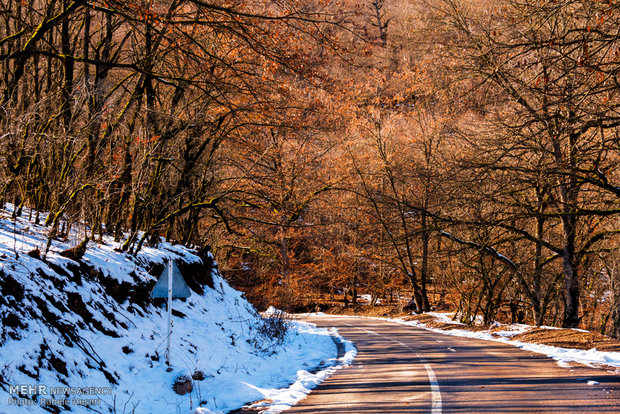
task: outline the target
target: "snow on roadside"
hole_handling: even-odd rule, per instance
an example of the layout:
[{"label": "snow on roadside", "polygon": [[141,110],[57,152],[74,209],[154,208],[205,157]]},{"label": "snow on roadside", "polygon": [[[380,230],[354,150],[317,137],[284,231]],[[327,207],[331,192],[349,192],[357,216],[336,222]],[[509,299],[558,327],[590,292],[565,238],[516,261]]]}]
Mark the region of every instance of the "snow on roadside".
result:
[{"label": "snow on roadside", "polygon": [[297,330],[320,335],[330,335],[335,342],[339,343],[343,347],[344,355],[336,359],[333,359],[328,366],[313,373],[305,370],[301,370],[297,372],[297,381],[289,387],[280,389],[275,389],[255,388],[263,395],[264,401],[250,405],[249,408],[259,408],[264,409],[263,414],[275,414],[290,408],[307,395],[314,388],[324,380],[329,377],[339,369],[350,365],[358,353],[351,341],[346,340],[339,334],[335,328],[327,330],[323,328],[318,328],[312,324],[300,321],[294,321]]},{"label": "snow on roadside", "polygon": [[[611,352],[599,351],[595,349],[586,350],[563,348],[546,345],[530,343],[510,339],[511,337],[524,332],[533,327],[519,324],[513,325],[506,325],[506,330],[499,330],[496,328],[492,333],[489,331],[473,331],[462,329],[457,329],[443,330],[426,326],[425,324],[418,321],[408,321],[398,318],[388,318],[387,320],[401,324],[425,329],[430,331],[447,335],[471,338],[505,343],[529,351],[546,355],[558,361],[560,366],[565,366],[569,362],[575,362],[587,365],[598,364],[620,367],[620,352]],[[455,324],[455,322],[451,321],[449,323]],[[443,322],[448,318],[444,318]]]},{"label": "snow on roadside", "polygon": [[[311,377],[298,374],[319,368],[325,370],[332,369],[342,361],[336,361],[337,349],[329,331],[291,322],[287,333],[279,340],[271,335],[268,325],[239,292],[231,288],[213,267],[202,262],[212,260],[186,248],[162,242],[157,248],[146,246],[135,256],[117,251],[119,243],[106,236],[101,242],[90,241],[85,256],[78,262],[61,256],[58,252],[77,245],[81,239],[78,225],[65,241],[54,240],[50,252],[44,260],[25,254],[36,248],[44,250],[48,228],[28,221],[26,210],[24,216],[12,221],[10,208],[0,210],[0,388],[0,413],[48,413],[41,404],[52,399],[54,408],[79,414],[120,412],[151,413],[226,413],[265,396],[259,390],[285,388],[302,380],[303,387],[310,388]],[[168,372],[165,361],[167,311],[148,300],[148,292],[156,280],[151,271],[154,266],[162,268],[169,258],[205,273],[198,274],[212,286],[202,285],[187,299],[174,301],[172,370]],[[180,396],[172,390],[172,385],[179,376],[190,376],[199,372],[204,379],[194,379],[192,393]],[[15,389],[17,385],[46,386],[46,392],[39,395]],[[51,387],[65,388],[67,393],[51,394]]]}]

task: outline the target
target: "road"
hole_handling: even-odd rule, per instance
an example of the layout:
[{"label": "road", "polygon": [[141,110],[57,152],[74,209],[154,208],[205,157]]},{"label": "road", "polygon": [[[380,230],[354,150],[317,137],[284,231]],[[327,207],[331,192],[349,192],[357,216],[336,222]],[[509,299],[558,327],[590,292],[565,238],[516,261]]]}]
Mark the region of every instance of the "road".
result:
[{"label": "road", "polygon": [[[375,319],[317,316],[304,319],[323,327],[336,327],[342,336],[353,342],[359,352],[351,367],[341,369],[321,384],[306,398],[290,409],[286,414],[315,413],[457,413],[620,413],[620,377],[603,369],[586,367],[572,362],[570,368],[561,367],[550,358],[496,342],[455,337]],[[599,384],[588,385],[589,380]]]}]

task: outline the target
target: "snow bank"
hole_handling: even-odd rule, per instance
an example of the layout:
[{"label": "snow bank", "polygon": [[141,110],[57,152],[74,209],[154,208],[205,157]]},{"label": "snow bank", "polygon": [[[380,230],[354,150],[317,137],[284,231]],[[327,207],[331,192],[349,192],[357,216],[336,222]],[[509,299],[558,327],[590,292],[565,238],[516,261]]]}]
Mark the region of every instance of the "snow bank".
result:
[{"label": "snow bank", "polygon": [[315,373],[300,369],[297,373],[297,381],[290,386],[282,389],[264,388],[256,388],[263,396],[264,400],[249,406],[251,408],[262,408],[264,414],[275,414],[290,408],[307,395],[314,388],[324,380],[329,377],[337,370],[343,367],[349,366],[357,355],[357,351],[351,341],[346,340],[338,334],[337,330],[333,328],[326,330],[305,322],[296,321],[298,331],[320,335],[331,335],[334,341],[341,346],[343,355],[337,359],[335,366],[333,363],[327,364],[323,363],[319,366],[324,368]]},{"label": "snow bank", "polygon": [[[471,338],[505,343],[529,351],[546,355],[556,360],[562,366],[567,366],[567,362],[575,362],[587,365],[600,364],[617,367],[620,367],[620,352],[611,352],[599,351],[595,349],[585,350],[563,348],[546,345],[536,344],[523,342],[516,340],[510,338],[533,327],[520,324],[506,325],[504,330],[495,329],[492,334],[490,331],[473,331],[462,329],[457,329],[443,330],[429,327],[418,321],[408,321],[398,318],[388,320],[397,323],[422,328],[430,331],[447,335]],[[434,313],[429,313],[434,316],[443,315],[442,322],[455,323],[447,318],[444,314]]]},{"label": "snow bank", "polygon": [[[163,242],[156,247],[145,246],[136,257],[117,251],[119,245],[109,236],[98,242],[89,241],[85,256],[78,262],[60,256],[60,252],[79,243],[78,228],[64,241],[54,241],[45,261],[25,254],[37,248],[44,250],[48,229],[22,218],[12,221],[9,210],[0,210],[0,356],[0,413],[33,413],[70,411],[76,413],[224,413],[265,397],[263,390],[282,388],[302,380],[300,387],[310,387],[310,372],[317,367],[326,369],[335,365],[336,348],[331,332],[292,322],[286,334],[273,336],[273,324],[263,319],[238,291],[231,288],[219,275],[209,254],[200,255],[188,249]],[[167,312],[147,297],[158,273],[169,258],[176,261],[193,291],[187,300],[173,300],[172,369],[168,371],[165,360]],[[194,376],[191,393],[179,395],[171,389],[176,379]]]}]

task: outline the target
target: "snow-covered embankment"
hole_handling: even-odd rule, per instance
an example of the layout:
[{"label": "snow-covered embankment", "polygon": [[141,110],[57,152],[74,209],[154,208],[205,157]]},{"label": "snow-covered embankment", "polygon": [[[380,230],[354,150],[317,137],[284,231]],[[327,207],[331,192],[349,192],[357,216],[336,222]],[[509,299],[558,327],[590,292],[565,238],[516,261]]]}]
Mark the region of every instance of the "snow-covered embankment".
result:
[{"label": "snow-covered embankment", "polygon": [[[0,211],[0,413],[34,412],[113,413],[190,413],[194,411],[224,413],[240,407],[246,402],[284,395],[290,383],[310,386],[321,378],[305,381],[313,375],[326,376],[337,362],[333,332],[297,322],[264,320],[238,291],[233,290],[219,275],[210,255],[162,242],[156,247],[145,247],[135,256],[116,251],[120,245],[110,238],[89,242],[85,255],[77,261],[61,256],[60,252],[77,244],[80,240],[77,234],[70,234],[67,241],[54,241],[50,252],[45,259],[26,255],[36,249],[44,250],[47,229],[24,218],[10,219],[10,209]],[[173,301],[172,370],[167,370],[165,359],[167,313],[163,307],[149,298],[149,292],[168,258],[175,260],[193,291],[189,299]],[[191,392],[180,396],[172,390],[174,382],[183,376],[191,379]],[[291,328],[283,335],[279,335],[286,324]],[[296,398],[284,398],[289,405]],[[317,373],[316,367],[326,368]]]}]

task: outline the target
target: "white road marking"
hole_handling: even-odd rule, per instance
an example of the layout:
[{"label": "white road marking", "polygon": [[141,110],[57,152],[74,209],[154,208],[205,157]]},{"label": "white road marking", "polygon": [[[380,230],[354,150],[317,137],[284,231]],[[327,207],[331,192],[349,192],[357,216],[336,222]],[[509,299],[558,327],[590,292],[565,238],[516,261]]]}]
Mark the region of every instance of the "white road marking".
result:
[{"label": "white road marking", "polygon": [[431,395],[432,403],[431,414],[442,414],[442,400],[439,385],[435,374],[430,364],[412,347],[400,341],[376,333],[376,332],[345,323],[345,325],[352,327],[383,338],[396,343],[413,351],[415,355],[423,364],[427,373],[431,389]]}]

